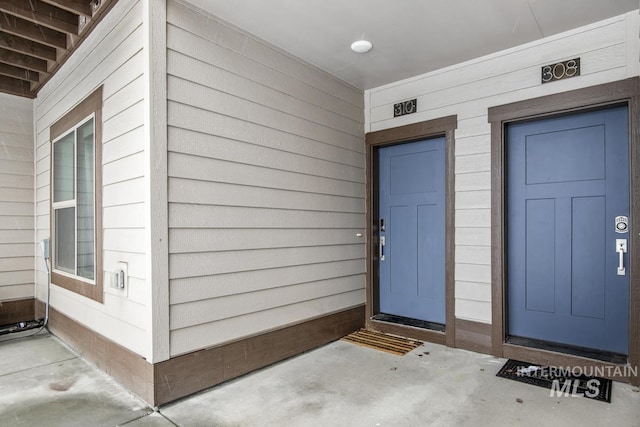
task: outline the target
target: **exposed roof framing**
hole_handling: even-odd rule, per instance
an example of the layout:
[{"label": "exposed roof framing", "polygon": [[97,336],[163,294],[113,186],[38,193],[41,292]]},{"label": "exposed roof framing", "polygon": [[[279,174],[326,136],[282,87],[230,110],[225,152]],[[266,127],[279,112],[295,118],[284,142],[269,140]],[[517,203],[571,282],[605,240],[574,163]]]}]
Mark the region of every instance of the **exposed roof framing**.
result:
[{"label": "exposed roof framing", "polygon": [[58,69],[118,0],[0,0],[0,92],[34,98],[40,88]]}]

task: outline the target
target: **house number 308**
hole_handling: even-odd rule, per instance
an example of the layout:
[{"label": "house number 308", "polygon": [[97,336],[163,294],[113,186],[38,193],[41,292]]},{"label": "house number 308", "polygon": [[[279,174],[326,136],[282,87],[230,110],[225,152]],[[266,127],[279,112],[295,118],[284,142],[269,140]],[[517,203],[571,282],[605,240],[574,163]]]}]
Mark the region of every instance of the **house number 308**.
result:
[{"label": "house number 308", "polygon": [[542,67],[542,84],[573,77],[580,75],[580,58],[576,58],[570,60],[548,65]]}]

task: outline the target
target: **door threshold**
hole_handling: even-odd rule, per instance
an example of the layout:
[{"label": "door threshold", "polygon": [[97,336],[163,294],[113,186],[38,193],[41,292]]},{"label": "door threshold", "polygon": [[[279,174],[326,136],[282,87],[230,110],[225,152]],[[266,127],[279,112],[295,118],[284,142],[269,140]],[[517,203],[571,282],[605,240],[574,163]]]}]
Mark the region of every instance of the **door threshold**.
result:
[{"label": "door threshold", "polygon": [[443,324],[410,318],[395,315],[380,313],[373,316],[372,319],[374,320],[398,324],[401,325],[414,327],[422,329],[426,329],[435,331],[440,332],[445,332],[445,325]]},{"label": "door threshold", "polygon": [[610,363],[622,365],[627,364],[628,359],[627,355],[599,350],[569,345],[522,337],[510,336],[505,340],[506,343],[519,346],[560,353],[591,359],[598,360]]}]

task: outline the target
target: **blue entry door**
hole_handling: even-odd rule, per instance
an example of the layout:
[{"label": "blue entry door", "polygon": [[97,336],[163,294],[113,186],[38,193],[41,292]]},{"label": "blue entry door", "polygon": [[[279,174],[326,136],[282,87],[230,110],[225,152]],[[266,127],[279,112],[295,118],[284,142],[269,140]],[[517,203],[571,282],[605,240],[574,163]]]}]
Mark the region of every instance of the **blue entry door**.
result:
[{"label": "blue entry door", "polygon": [[381,313],[399,316],[441,324],[445,323],[445,138],[435,138],[422,141],[390,146],[379,149],[379,235],[384,244],[379,247],[379,306]]},{"label": "blue entry door", "polygon": [[629,234],[616,232],[616,217],[629,215],[628,111],[625,106],[509,125],[506,132],[507,242],[507,267],[508,331],[510,335],[628,355],[628,332],[629,282],[628,253],[623,255],[626,274],[618,275],[619,255],[616,251],[616,239],[629,239]]}]

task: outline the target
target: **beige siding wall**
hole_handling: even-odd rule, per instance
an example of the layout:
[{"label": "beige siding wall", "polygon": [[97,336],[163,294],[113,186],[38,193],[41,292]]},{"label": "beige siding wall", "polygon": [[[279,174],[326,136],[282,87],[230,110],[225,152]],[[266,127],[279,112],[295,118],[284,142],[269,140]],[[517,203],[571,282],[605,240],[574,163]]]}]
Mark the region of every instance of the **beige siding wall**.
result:
[{"label": "beige siding wall", "polygon": [[0,94],[0,301],[34,298],[34,179],[33,126],[33,100],[4,94]]},{"label": "beige siding wall", "polygon": [[364,228],[364,184],[363,93],[185,4],[169,0],[167,18],[169,216],[171,356],[173,356],[362,304],[364,300],[364,238],[355,236]]},{"label": "beige siding wall", "polygon": [[[49,127],[57,120],[100,85],[104,85],[103,98],[103,229],[104,305],[56,286],[52,286],[52,307],[114,341],[143,356],[147,356],[148,291],[145,279],[145,209],[144,94],[143,9],[141,1],[120,0],[95,30],[40,92],[35,102],[36,138],[36,222],[38,240],[50,236],[49,215],[50,150]],[[116,262],[128,262],[129,286],[124,292],[110,288],[110,273],[116,270]],[[37,259],[38,297],[44,300],[46,276],[42,259]]]},{"label": "beige siding wall", "polygon": [[[367,91],[365,95],[365,118],[367,131],[375,131],[454,114],[458,115],[458,128],[456,132],[455,184],[456,222],[456,265],[455,269],[456,291],[456,317],[486,323],[491,323],[491,276],[490,247],[491,243],[490,216],[490,126],[487,120],[487,109],[493,106],[637,76],[639,72],[639,18],[638,11],[447,68]],[[582,76],[541,86],[541,66],[581,56]],[[392,112],[393,102],[418,97],[418,113],[394,119]]]}]

